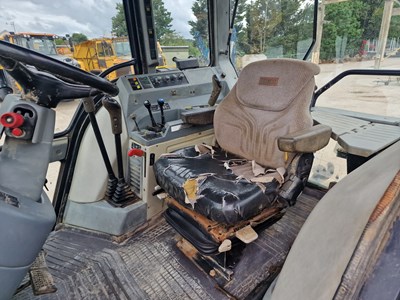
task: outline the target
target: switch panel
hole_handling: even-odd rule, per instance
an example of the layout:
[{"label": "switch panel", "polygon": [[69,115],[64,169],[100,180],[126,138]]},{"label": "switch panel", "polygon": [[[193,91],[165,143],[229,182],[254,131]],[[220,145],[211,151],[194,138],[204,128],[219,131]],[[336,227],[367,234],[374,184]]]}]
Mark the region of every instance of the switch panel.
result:
[{"label": "switch panel", "polygon": [[188,81],[183,72],[177,72],[171,73],[167,73],[160,73],[149,76],[147,75],[141,75],[135,76],[128,78],[129,83],[134,91],[146,89],[167,87],[188,84]]}]

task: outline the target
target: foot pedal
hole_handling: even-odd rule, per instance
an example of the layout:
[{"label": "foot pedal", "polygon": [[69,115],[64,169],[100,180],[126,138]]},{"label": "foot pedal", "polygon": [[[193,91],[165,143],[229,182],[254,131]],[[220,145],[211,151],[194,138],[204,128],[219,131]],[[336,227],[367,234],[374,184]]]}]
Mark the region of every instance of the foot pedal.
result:
[{"label": "foot pedal", "polygon": [[252,242],[258,238],[258,235],[253,228],[249,225],[245,227],[236,232],[236,237],[243,242],[247,244],[251,243]]},{"label": "foot pedal", "polygon": [[33,291],[34,295],[40,295],[52,293],[56,292],[57,290],[56,286],[54,285],[54,281],[52,276],[49,271],[45,259],[45,252],[42,250],[32,265],[29,272],[30,277]]}]

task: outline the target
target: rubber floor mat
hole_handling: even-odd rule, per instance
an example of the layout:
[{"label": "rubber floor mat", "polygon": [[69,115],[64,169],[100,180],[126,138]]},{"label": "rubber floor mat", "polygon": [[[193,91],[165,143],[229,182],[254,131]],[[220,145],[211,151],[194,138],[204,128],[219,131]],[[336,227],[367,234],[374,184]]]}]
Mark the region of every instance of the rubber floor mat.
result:
[{"label": "rubber floor mat", "polygon": [[122,244],[118,244],[99,236],[68,228],[64,228],[52,233],[45,244],[46,261],[58,291],[52,294],[34,296],[31,287],[23,288],[13,299],[152,299],[249,299],[254,298],[280,269],[295,238],[306,218],[322,195],[313,196],[305,191],[299,198],[295,206],[289,208],[284,216],[278,222],[261,232],[258,239],[244,249],[240,262],[236,265],[232,280],[221,287],[209,276],[192,264],[176,247],[177,233],[163,220],[158,224],[131,238]]}]

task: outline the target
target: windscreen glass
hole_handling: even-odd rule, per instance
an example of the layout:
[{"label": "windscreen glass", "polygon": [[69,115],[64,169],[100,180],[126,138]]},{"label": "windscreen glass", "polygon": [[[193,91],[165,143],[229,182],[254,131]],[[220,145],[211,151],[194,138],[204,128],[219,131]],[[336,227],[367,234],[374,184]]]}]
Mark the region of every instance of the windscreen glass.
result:
[{"label": "windscreen glass", "polygon": [[209,39],[208,5],[207,0],[191,0],[187,1],[165,0],[153,0],[153,9],[156,32],[158,42],[158,46],[164,63],[160,66],[171,67],[175,67],[174,57],[181,59],[196,59],[200,66],[208,66],[210,62]]},{"label": "windscreen glass", "polygon": [[251,62],[268,58],[282,58],[303,59],[312,43],[313,31],[314,9],[314,1],[284,0],[258,0],[254,1],[242,0],[237,1],[231,1],[231,15],[232,18],[236,2],[237,3],[230,44],[230,50],[231,60],[239,72],[246,65]]}]

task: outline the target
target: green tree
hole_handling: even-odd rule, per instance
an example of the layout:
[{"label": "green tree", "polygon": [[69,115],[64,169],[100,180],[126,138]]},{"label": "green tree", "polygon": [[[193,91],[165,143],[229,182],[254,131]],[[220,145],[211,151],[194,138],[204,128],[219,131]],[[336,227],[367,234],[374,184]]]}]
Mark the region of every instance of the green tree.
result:
[{"label": "green tree", "polygon": [[269,57],[281,56],[294,58],[297,57],[298,47],[298,42],[312,37],[313,11],[313,6],[309,5],[302,5],[301,0],[256,0],[246,4],[246,13],[245,17],[247,40],[247,53],[255,54],[260,53],[268,54]]},{"label": "green tree", "polygon": [[[297,58],[297,43],[304,38],[302,30],[305,24],[307,24],[306,20],[302,20],[307,16],[304,9],[302,9],[300,0],[283,0],[275,2],[272,8],[271,22],[273,22],[273,28],[268,28],[271,32],[269,40],[264,43],[271,47],[281,47],[283,56],[290,58]],[[312,37],[311,33],[308,37]]]},{"label": "green tree", "polygon": [[190,21],[188,22],[191,27],[190,32],[193,37],[200,37],[204,42],[208,42],[208,17],[207,0],[197,0],[193,3],[192,7],[192,11],[196,19],[195,21]]},{"label": "green tree", "polygon": [[[157,38],[162,45],[165,41],[165,36],[174,32],[175,31],[171,29],[172,25],[172,20],[171,13],[166,9],[162,0],[153,0],[153,12],[155,27]],[[122,3],[117,3],[116,6],[117,13],[112,19],[112,33],[118,37],[123,36],[127,36],[127,28],[126,24],[124,11]]]},{"label": "green tree", "polygon": [[79,44],[80,43],[88,40],[87,36],[85,34],[79,33],[73,33],[71,37],[71,41],[75,44]]},{"label": "green tree", "polygon": [[112,19],[112,32],[115,36],[119,37],[123,36],[127,36],[127,28],[126,24],[124,11],[122,3],[117,3],[116,6],[117,13],[116,14]]},{"label": "green tree", "polygon": [[[338,49],[339,47],[343,48],[340,55],[343,56],[343,49],[346,55],[354,56],[358,53],[361,46],[363,31],[361,24],[365,22],[363,12],[365,8],[365,3],[358,0],[351,0],[351,1],[332,4],[327,5],[325,11],[325,22],[323,30],[321,49],[321,54],[320,56],[322,60],[330,60],[337,57]],[[347,40],[344,44],[338,46],[339,42]],[[343,57],[339,57],[338,58],[343,59]]]},{"label": "green tree", "polygon": [[153,0],[153,10],[154,20],[157,37],[159,41],[162,46],[165,42],[167,34],[168,35],[174,33],[174,30],[170,29],[172,28],[172,23],[173,19],[171,16],[171,12],[170,12],[165,8],[164,3],[162,0]]},{"label": "green tree", "polygon": [[205,65],[209,63],[209,45],[208,22],[208,15],[207,0],[196,0],[192,6],[192,11],[196,19],[196,20],[187,22],[191,26],[190,33],[194,37],[193,46],[197,48],[200,55],[196,55],[200,59],[200,63]]},{"label": "green tree", "polygon": [[400,38],[400,16],[392,16],[390,28],[388,36],[390,38]]},{"label": "green tree", "polygon": [[383,10],[384,0],[369,0],[363,2],[365,8],[361,11],[358,11],[359,15],[360,23],[361,28],[363,28],[362,39],[373,39],[379,37],[380,26],[382,18]]},{"label": "green tree", "polygon": [[[274,26],[272,21],[273,17],[272,18],[273,11],[272,7],[267,5],[267,1],[263,0],[257,0],[248,4],[248,8],[246,13],[247,33],[247,42],[249,46],[248,54],[257,54],[266,52],[266,45],[265,41],[270,37],[270,33]],[[276,16],[275,19],[275,24],[280,21]]]},{"label": "green tree", "polygon": [[200,52],[194,45],[193,40],[189,39],[186,39],[182,36],[175,32],[171,32],[173,33],[166,34],[164,38],[165,42],[161,45],[166,46],[188,46],[189,48],[189,55],[197,57],[200,56]]},{"label": "green tree", "polygon": [[[243,56],[244,54],[248,53],[250,48],[248,43],[247,40],[247,32],[244,23],[246,16],[247,7],[245,1],[239,1],[238,4],[235,17],[234,26],[234,33],[236,37],[235,44],[236,42],[236,52],[239,56]],[[233,16],[233,10],[236,0],[231,0],[231,9],[232,7],[231,15],[231,19]]]},{"label": "green tree", "polygon": [[[384,0],[371,0],[365,3],[364,15],[361,21],[362,27],[364,29],[362,37],[364,39],[375,39],[379,36],[380,26],[382,21],[384,2]],[[392,16],[391,21],[388,37],[391,38],[400,38],[400,16]]]},{"label": "green tree", "polygon": [[68,44],[66,41],[61,38],[57,38],[54,40],[56,45],[61,45]]}]

